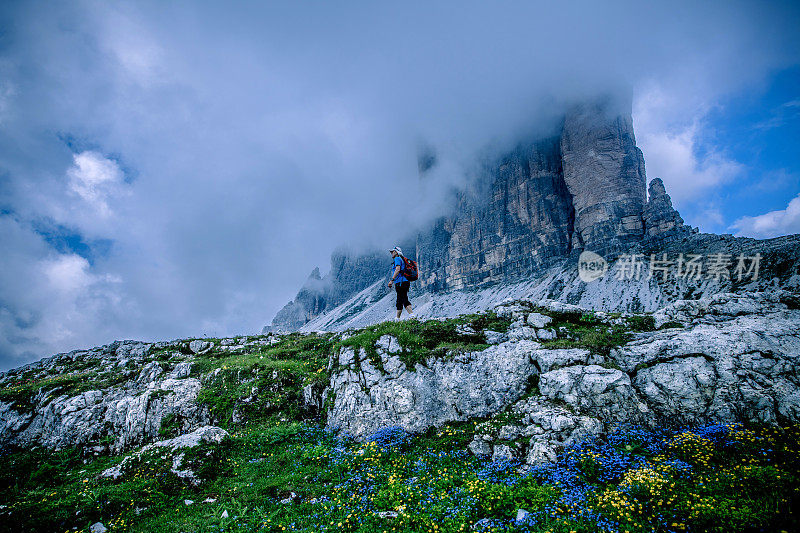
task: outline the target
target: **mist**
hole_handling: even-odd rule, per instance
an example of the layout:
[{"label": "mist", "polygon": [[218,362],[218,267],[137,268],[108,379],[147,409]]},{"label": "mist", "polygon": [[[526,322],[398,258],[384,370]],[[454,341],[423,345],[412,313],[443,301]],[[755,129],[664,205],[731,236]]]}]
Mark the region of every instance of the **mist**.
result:
[{"label": "mist", "polygon": [[[502,153],[523,139],[548,134],[567,105],[604,94],[633,95],[634,124],[650,177],[655,177],[647,151],[678,122],[686,122],[726,95],[760,86],[772,72],[800,63],[800,12],[794,3],[726,2],[713,5],[573,2],[558,5],[524,2],[407,2],[390,6],[367,2],[303,3],[82,2],[58,3],[5,1],[0,9],[0,303],[0,368],[10,368],[54,353],[126,339],[151,340],[256,333],[295,294],[315,266],[327,271],[331,252],[338,246],[391,248],[410,226],[420,226],[446,209],[450,195],[488,155]],[[694,175],[661,175],[679,208],[699,193]],[[417,178],[420,146],[433,146],[438,163],[423,183]],[[670,160],[666,147],[655,159]]]}]

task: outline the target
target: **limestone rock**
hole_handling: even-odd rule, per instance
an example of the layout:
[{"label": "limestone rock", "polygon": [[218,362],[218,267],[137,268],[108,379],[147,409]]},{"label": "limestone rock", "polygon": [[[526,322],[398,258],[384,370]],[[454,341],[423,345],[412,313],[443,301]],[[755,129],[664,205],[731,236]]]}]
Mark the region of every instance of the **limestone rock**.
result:
[{"label": "limestone rock", "polygon": [[542,395],[552,400],[561,400],[574,407],[579,411],[608,422],[622,422],[643,423],[647,421],[648,406],[639,400],[628,375],[617,369],[605,368],[598,365],[575,365],[544,373],[540,376],[539,387]]},{"label": "limestone rock", "polygon": [[[362,438],[383,426],[399,425],[410,431],[421,431],[445,422],[493,415],[508,407],[513,416],[501,425],[486,423],[476,426],[476,435],[468,447],[473,454],[499,459],[514,456],[530,464],[553,460],[560,449],[574,441],[604,432],[610,426],[625,422],[645,425],[756,421],[788,423],[800,419],[800,381],[797,374],[800,351],[800,310],[788,308],[786,295],[775,291],[767,293],[717,294],[698,300],[678,302],[664,310],[662,320],[679,320],[685,327],[637,333],[631,341],[615,349],[606,357],[580,348],[548,349],[524,335],[529,328],[529,308],[547,308],[548,303],[537,300],[504,303],[498,310],[513,320],[507,339],[485,350],[442,360],[429,360],[409,370],[400,359],[401,347],[392,355],[384,347],[394,346],[395,338],[382,339],[379,351],[384,371],[375,368],[364,350],[342,349],[329,391],[335,401],[329,417],[331,427]],[[585,313],[584,308],[551,304],[554,309]],[[610,324],[614,319],[600,312],[595,317]]]},{"label": "limestone rock", "polygon": [[473,439],[468,446],[469,451],[475,455],[480,456],[486,456],[491,455],[492,451],[492,446],[491,442],[490,437],[484,438],[480,435],[476,435]]},{"label": "limestone rock", "polygon": [[705,317],[707,321],[714,321],[725,320],[738,316],[748,314],[763,314],[771,310],[789,308],[784,302],[790,300],[792,294],[779,289],[766,292],[754,292],[742,294],[728,293],[719,293],[697,300],[678,300],[653,313],[656,329],[668,322],[677,322],[688,324]]},{"label": "limestone rock", "polygon": [[365,352],[345,349],[339,354],[337,370],[333,373],[329,389],[334,404],[327,417],[328,426],[361,439],[365,438],[381,427],[399,425],[412,432],[417,432],[442,423],[489,415],[518,399],[525,392],[529,376],[536,371],[528,355],[537,346],[533,342],[525,340],[494,345],[483,351],[460,354],[445,360],[432,360],[408,370],[397,354],[381,353],[384,374],[374,367]]},{"label": "limestone rock", "polygon": [[556,332],[552,329],[541,329],[536,332],[537,339],[542,340],[552,340],[557,338]]},{"label": "limestone rock", "polygon": [[573,246],[590,250],[601,255],[622,249],[625,245],[641,240],[644,234],[642,215],[645,204],[645,172],[643,154],[636,146],[631,116],[620,111],[630,105],[609,99],[601,102],[577,105],[566,115],[561,140],[561,149],[564,180],[571,195],[575,214]]},{"label": "limestone rock", "polygon": [[543,315],[539,313],[530,313],[527,318],[527,323],[532,326],[536,328],[543,328],[552,322],[552,318],[546,315]]},{"label": "limestone rock", "polygon": [[579,348],[570,348],[566,349],[536,349],[530,353],[531,359],[535,361],[541,373],[546,373],[557,368],[579,364],[588,364],[598,358],[593,358],[588,350]]},{"label": "limestone rock", "polygon": [[515,455],[511,448],[507,445],[502,444],[494,446],[493,450],[492,461],[496,462],[501,461],[514,459]]},{"label": "limestone rock", "polygon": [[519,425],[530,438],[524,451],[524,461],[529,464],[535,464],[555,461],[557,453],[567,446],[591,436],[600,434],[605,427],[598,419],[574,413],[564,407],[541,397],[534,397],[518,402],[512,407],[512,411],[520,416]]},{"label": "limestone rock", "polygon": [[507,335],[496,331],[488,330],[484,330],[484,335],[486,339],[487,344],[493,345],[498,344],[507,340]]},{"label": "limestone rock", "polygon": [[690,323],[687,327],[654,332],[613,351],[611,356],[625,370],[633,375],[633,385],[659,418],[679,423],[753,421],[787,423],[797,419],[800,409],[800,382],[796,370],[800,361],[800,311],[786,308],[784,304],[774,301],[774,295],[752,294],[749,298],[722,294],[696,302],[677,303],[667,315],[680,317]]},{"label": "limestone rock", "polygon": [[194,340],[189,343],[189,348],[193,353],[197,354],[204,353],[210,349],[212,345],[211,342],[207,341],[198,340]]},{"label": "limestone rock", "polygon": [[[72,446],[85,446],[96,454],[102,451],[117,452],[148,442],[157,437],[163,418],[170,414],[179,420],[181,429],[188,431],[209,423],[211,419],[207,409],[199,405],[196,400],[201,387],[199,379],[187,377],[191,370],[191,362],[177,362],[174,366],[164,363],[167,372],[158,361],[145,362],[137,372],[135,361],[144,358],[151,348],[151,344],[128,341],[118,341],[90,352],[76,352],[52,357],[2,375],[1,383],[13,379],[21,372],[39,369],[41,376],[56,375],[69,368],[75,361],[89,363],[94,360],[116,377],[128,375],[128,379],[102,389],[73,393],[57,388],[43,389],[31,399],[32,405],[25,409],[0,401],[0,444],[13,444],[19,446],[39,445],[51,448],[62,448]],[[100,445],[109,435],[114,437],[113,443]]]},{"label": "limestone rock", "polygon": [[183,468],[183,461],[184,455],[179,450],[195,447],[203,443],[220,443],[229,436],[228,432],[221,428],[213,426],[203,426],[190,433],[179,436],[175,438],[159,441],[146,445],[136,452],[127,456],[118,464],[102,472],[99,476],[113,479],[117,479],[126,473],[128,465],[137,457],[149,451],[159,448],[166,448],[173,454],[171,471],[180,477],[197,485],[199,481],[193,472]]},{"label": "limestone rock", "polygon": [[678,212],[673,208],[670,196],[667,193],[661,178],[655,178],[650,181],[648,192],[648,200],[643,213],[644,222],[647,236],[652,237],[658,236],[668,232],[688,232],[689,228],[685,226],[682,218]]}]

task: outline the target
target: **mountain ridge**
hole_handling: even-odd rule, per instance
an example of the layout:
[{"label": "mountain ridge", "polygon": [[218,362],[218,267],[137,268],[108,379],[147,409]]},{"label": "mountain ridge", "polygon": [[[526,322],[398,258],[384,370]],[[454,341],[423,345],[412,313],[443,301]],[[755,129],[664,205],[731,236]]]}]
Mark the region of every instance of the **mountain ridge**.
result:
[{"label": "mountain ridge", "polygon": [[[451,299],[454,290],[495,291],[513,297],[569,298],[574,304],[582,300],[582,291],[593,296],[582,303],[596,307],[628,312],[651,311],[676,299],[697,297],[719,291],[753,290],[776,282],[790,289],[797,288],[798,258],[796,236],[788,236],[784,241],[738,238],[728,235],[703,234],[684,223],[659,177],[650,180],[647,190],[644,157],[635,140],[629,102],[602,100],[573,106],[565,115],[559,134],[521,145],[497,159],[480,180],[469,183],[459,196],[452,214],[442,216],[400,245],[419,262],[420,279],[412,285],[412,304]],[[366,325],[390,318],[393,307],[381,293],[379,280],[385,279],[389,269],[387,252],[378,250],[355,254],[339,248],[331,257],[331,271],[322,279],[309,278],[293,301],[284,306],[261,332],[310,330]],[[646,286],[643,305],[625,296],[633,289],[611,284],[578,284],[577,260],[582,251],[591,251],[609,262],[624,253],[680,253],[728,254],[735,258],[739,249],[772,257],[760,272],[764,279],[748,286],[718,280],[717,284],[694,282]],[[421,178],[425,178],[437,162],[428,148],[419,164]],[[365,320],[334,322],[324,317],[349,313]],[[537,286],[547,283],[556,285],[544,289],[512,291],[512,287]],[[599,285],[609,293],[604,297],[597,294]],[[486,305],[499,303],[496,298],[488,298]],[[477,311],[471,305],[459,309]],[[423,313],[431,319],[440,315]]]}]

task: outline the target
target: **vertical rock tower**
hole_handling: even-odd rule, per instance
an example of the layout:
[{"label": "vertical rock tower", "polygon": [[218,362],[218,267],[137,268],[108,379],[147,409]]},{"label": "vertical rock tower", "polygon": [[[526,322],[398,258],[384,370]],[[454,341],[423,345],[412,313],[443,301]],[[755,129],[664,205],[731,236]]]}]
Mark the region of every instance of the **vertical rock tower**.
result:
[{"label": "vertical rock tower", "polygon": [[635,141],[629,103],[607,97],[601,101],[573,106],[565,115],[558,136],[518,147],[498,161],[485,178],[489,182],[488,193],[482,199],[469,191],[463,195],[454,214],[438,220],[433,229],[420,233],[417,253],[422,275],[421,286],[433,291],[467,288],[524,277],[573,251],[587,249],[605,256],[615,255],[646,236],[644,213],[646,202],[644,158]]},{"label": "vertical rock tower", "polygon": [[632,243],[641,240],[645,232],[642,214],[646,201],[646,180],[643,154],[636,144],[630,111],[623,113],[619,103],[611,100],[600,103],[583,104],[575,107],[566,115],[560,143],[564,181],[571,196],[575,214],[572,244],[574,248],[585,248],[604,255],[622,250]]}]

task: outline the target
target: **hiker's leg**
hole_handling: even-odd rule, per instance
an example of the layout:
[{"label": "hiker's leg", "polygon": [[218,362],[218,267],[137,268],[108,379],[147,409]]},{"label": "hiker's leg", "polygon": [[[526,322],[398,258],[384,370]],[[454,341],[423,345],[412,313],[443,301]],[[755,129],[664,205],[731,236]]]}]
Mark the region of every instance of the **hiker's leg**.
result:
[{"label": "hiker's leg", "polygon": [[408,299],[408,292],[410,288],[410,281],[404,281],[399,285],[398,290],[398,317],[402,312],[402,307],[405,307],[408,313],[411,314],[410,302]]},{"label": "hiker's leg", "polygon": [[404,298],[402,290],[400,286],[402,284],[398,283],[394,285],[395,287],[397,295],[396,304],[396,319],[400,319],[402,312],[403,305],[404,301]]}]

